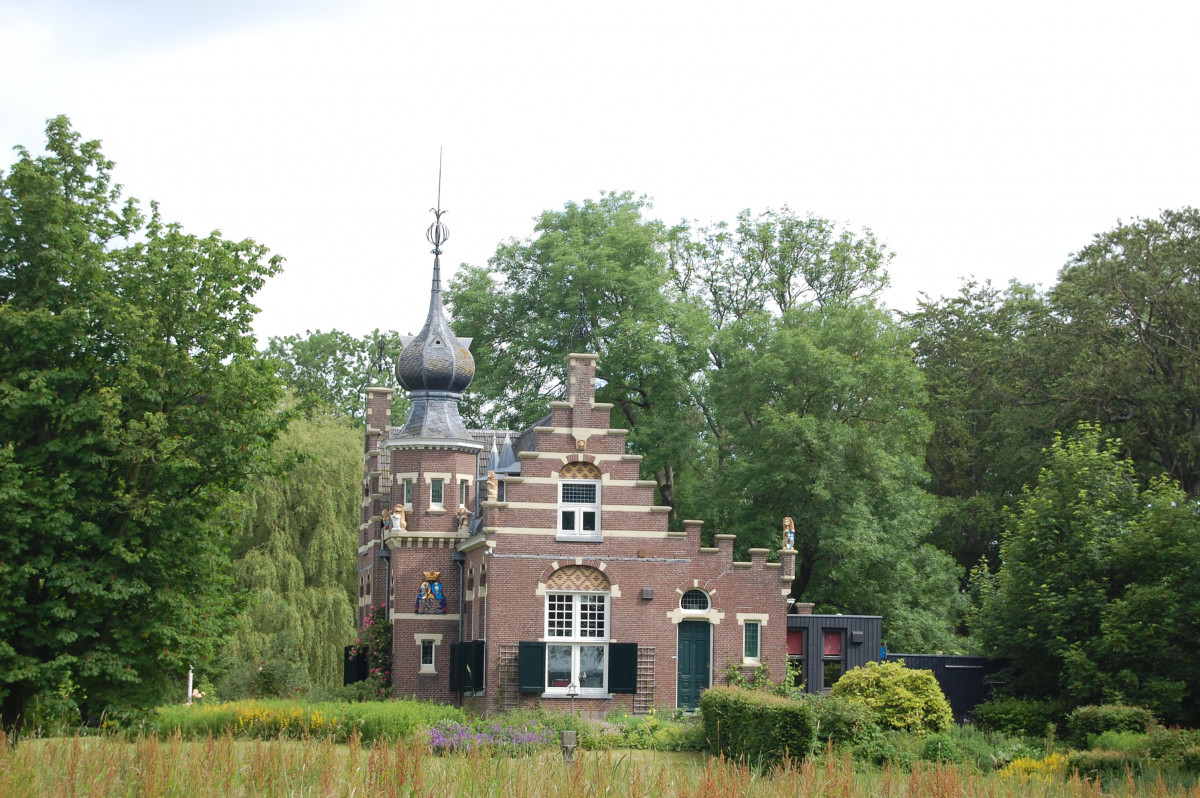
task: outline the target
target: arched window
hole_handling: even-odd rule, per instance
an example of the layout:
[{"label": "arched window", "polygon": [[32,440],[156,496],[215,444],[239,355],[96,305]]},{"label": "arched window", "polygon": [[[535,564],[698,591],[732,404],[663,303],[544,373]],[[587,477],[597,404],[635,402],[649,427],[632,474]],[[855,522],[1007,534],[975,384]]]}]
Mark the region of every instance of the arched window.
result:
[{"label": "arched window", "polygon": [[610,584],[603,572],[586,566],[567,566],[556,571],[547,581],[545,627],[546,651],[546,693],[568,694],[573,686],[579,695],[608,693],[608,644],[610,633]]},{"label": "arched window", "polygon": [[711,606],[708,594],[698,588],[693,588],[686,591],[682,596],[680,600],[680,608],[686,612],[707,612]]}]

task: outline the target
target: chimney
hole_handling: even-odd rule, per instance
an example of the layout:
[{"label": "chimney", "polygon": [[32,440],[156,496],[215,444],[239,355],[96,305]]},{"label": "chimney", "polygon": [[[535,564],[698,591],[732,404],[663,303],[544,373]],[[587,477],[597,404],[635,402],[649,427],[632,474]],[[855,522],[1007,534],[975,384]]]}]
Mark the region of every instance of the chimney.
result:
[{"label": "chimney", "polygon": [[576,407],[589,407],[594,401],[594,397],[597,354],[573,353],[567,356],[567,401]]}]

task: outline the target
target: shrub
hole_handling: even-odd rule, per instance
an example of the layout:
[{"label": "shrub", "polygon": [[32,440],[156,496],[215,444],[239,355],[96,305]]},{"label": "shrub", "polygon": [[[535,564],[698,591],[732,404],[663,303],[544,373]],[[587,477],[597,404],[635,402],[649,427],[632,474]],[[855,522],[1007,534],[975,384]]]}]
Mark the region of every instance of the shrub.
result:
[{"label": "shrub", "polygon": [[705,735],[710,750],[758,767],[767,767],[779,764],[785,756],[798,760],[809,754],[815,740],[815,720],[812,708],[808,702],[796,701],[761,691],[728,686],[711,688],[702,694],[700,708]]},{"label": "shrub", "polygon": [[1154,715],[1146,708],[1114,704],[1107,705],[1093,705],[1078,707],[1071,712],[1067,719],[1067,727],[1073,742],[1078,746],[1086,746],[1089,735],[1098,735],[1108,731],[1121,731],[1144,732],[1154,723]]},{"label": "shrub", "polygon": [[1185,760],[1189,751],[1193,751],[1200,747],[1200,730],[1161,727],[1155,725],[1145,737],[1138,750],[1144,756],[1157,762],[1194,770],[1198,768],[1185,766]]},{"label": "shrub", "polygon": [[804,696],[803,700],[812,706],[816,724],[816,739],[819,747],[863,746],[879,736],[880,729],[874,718],[874,714],[871,708],[862,702],[850,700],[839,696],[817,694]]},{"label": "shrub", "polygon": [[1087,748],[1091,750],[1100,749],[1100,750],[1133,752],[1137,755],[1148,750],[1147,745],[1150,736],[1143,732],[1121,731],[1107,731],[1098,735],[1089,734],[1087,740]]},{"label": "shrub", "polygon": [[1041,758],[1030,756],[1021,756],[1011,761],[1004,769],[1004,773],[1026,779],[1032,776],[1047,778],[1059,779],[1066,773],[1068,762],[1067,757],[1060,753],[1055,752]]},{"label": "shrub", "polygon": [[833,695],[863,702],[872,709],[876,723],[884,727],[921,733],[944,730],[953,724],[952,710],[937,680],[929,670],[915,670],[907,668],[902,660],[895,662],[870,662],[863,666],[849,671],[836,682],[832,690]]},{"label": "shrub", "polygon": [[1024,741],[1001,733],[978,730],[970,726],[952,726],[947,730],[930,734],[925,737],[921,751],[921,758],[927,761],[949,762],[968,765],[981,771],[985,771],[1005,766],[1020,757],[1036,757],[1041,751],[1028,745]]},{"label": "shrub", "polygon": [[605,724],[594,724],[584,745],[591,748],[624,748],[664,751],[704,750],[705,744],[703,730],[698,718],[692,717],[673,718],[652,710],[649,715],[633,716],[623,712],[613,713],[606,718]]},{"label": "shrub", "polygon": [[1008,734],[1041,735],[1048,726],[1052,724],[1059,728],[1063,727],[1068,707],[1065,703],[1058,701],[1040,700],[1012,697],[1002,697],[992,699],[976,706],[972,712],[978,724],[988,730]]},{"label": "shrub", "polygon": [[1068,755],[1067,760],[1068,769],[1078,772],[1080,776],[1094,779],[1098,779],[1105,776],[1120,775],[1125,773],[1127,768],[1135,772],[1139,769],[1139,762],[1136,757],[1131,757],[1128,753],[1120,751],[1093,750],[1095,751],[1073,751]]}]

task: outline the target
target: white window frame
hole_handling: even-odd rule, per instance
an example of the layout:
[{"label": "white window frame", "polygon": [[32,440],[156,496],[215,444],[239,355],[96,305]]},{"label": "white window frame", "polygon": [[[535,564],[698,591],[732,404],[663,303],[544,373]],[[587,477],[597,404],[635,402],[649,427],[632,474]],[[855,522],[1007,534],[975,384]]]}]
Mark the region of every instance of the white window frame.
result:
[{"label": "white window frame", "polygon": [[[573,684],[581,697],[608,697],[609,646],[611,625],[611,596],[607,593],[556,591],[546,593],[544,638],[547,648],[546,652],[545,695],[549,697],[567,697]],[[581,649],[590,646],[602,646],[604,665],[599,686],[584,687],[580,683]],[[568,646],[571,651],[570,679],[568,685],[552,685],[550,677],[551,647]],[[597,608],[603,613],[598,620],[594,614]],[[586,615],[587,610],[593,613],[589,620]]]},{"label": "white window frame", "polygon": [[[444,509],[445,505],[445,486],[446,480],[441,477],[432,477],[429,482],[430,488],[430,505],[431,509]],[[435,485],[440,486],[441,497],[442,501],[435,501],[434,496],[434,489]]]},{"label": "white window frame", "polygon": [[[415,633],[414,638],[418,654],[419,675],[436,675],[436,651],[443,638],[442,634],[429,634]],[[429,663],[425,662],[425,643],[429,643]]]},{"label": "white window frame", "polygon": [[469,490],[470,481],[466,479],[459,479],[459,502],[460,506],[468,506]]},{"label": "white window frame", "polygon": [[[736,613],[735,617],[739,626],[743,627],[742,661],[743,665],[752,666],[762,665],[763,630],[768,626],[769,613]],[[751,657],[747,651],[747,630],[752,625],[756,627],[757,637],[757,654]]]},{"label": "white window frame", "polygon": [[[601,516],[601,484],[600,480],[565,479],[558,482],[558,540],[574,540],[597,541],[602,539]],[[594,502],[564,501],[564,492],[572,486],[594,486]],[[594,512],[594,530],[583,530],[584,522],[584,513]],[[575,529],[567,529],[564,522],[570,513]]]},{"label": "white window frame", "polygon": [[[761,658],[762,639],[761,632],[761,622],[757,621],[746,621],[743,625],[743,661],[748,662],[761,663]],[[754,649],[752,653],[750,649],[750,644],[753,638]]]},{"label": "white window frame", "polygon": [[406,511],[411,512],[412,508],[414,493],[414,477],[405,477],[403,480],[403,488],[402,503],[404,504]]}]

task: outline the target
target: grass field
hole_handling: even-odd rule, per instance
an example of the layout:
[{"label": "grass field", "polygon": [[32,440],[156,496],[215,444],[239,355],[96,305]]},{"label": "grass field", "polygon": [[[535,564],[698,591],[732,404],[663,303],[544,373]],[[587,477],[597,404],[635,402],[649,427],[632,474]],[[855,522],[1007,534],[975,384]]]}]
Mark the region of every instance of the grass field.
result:
[{"label": "grass field", "polygon": [[201,742],[145,737],[131,742],[118,737],[63,737],[25,740],[15,747],[0,740],[0,797],[13,798],[56,796],[324,796],[496,796],[500,798],[543,796],[796,796],[949,798],[953,796],[1063,798],[1143,795],[1200,798],[1200,785],[1139,784],[1128,778],[1103,784],[1068,777],[973,772],[956,766],[917,763],[911,768],[856,769],[848,757],[823,756],[765,773],[696,753],[580,751],[573,766],[564,766],[558,751],[544,749],[532,755],[506,756],[480,751],[444,756],[430,755],[427,744],[417,739],[367,745],[327,741],[237,740],[230,735]]}]

